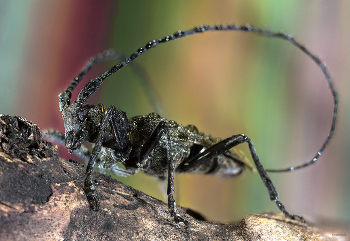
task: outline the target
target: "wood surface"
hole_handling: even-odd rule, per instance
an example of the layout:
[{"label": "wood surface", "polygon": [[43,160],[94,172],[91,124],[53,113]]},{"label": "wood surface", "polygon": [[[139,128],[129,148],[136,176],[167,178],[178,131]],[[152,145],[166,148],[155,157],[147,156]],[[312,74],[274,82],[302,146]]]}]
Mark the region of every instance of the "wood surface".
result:
[{"label": "wood surface", "polygon": [[0,240],[348,240],[350,235],[350,229],[348,224],[329,220],[309,219],[304,223],[286,218],[280,213],[269,212],[249,215],[237,223],[227,224],[214,223],[204,220],[200,215],[193,211],[182,207],[178,207],[181,214],[188,222],[187,224],[174,222],[170,215],[166,204],[144,193],[113,179],[107,175],[95,173],[97,190],[100,198],[100,211],[91,211],[82,188],[85,172],[85,167],[72,160],[66,160],[59,157],[57,147],[43,140],[40,130],[36,125],[20,117],[13,117],[6,115],[0,115]]}]

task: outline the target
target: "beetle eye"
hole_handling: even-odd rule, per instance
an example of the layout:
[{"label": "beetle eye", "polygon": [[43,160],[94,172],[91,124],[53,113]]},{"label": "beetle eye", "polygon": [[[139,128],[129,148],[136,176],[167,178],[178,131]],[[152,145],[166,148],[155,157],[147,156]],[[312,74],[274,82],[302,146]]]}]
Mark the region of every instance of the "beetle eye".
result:
[{"label": "beetle eye", "polygon": [[83,110],[79,110],[78,115],[80,121],[84,121],[86,119],[87,113],[87,109],[81,109]]}]

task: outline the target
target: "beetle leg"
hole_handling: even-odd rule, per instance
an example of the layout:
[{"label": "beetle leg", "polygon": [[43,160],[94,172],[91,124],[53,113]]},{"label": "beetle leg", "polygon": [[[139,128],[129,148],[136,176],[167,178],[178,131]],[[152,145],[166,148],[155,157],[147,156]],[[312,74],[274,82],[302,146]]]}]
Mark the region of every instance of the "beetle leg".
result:
[{"label": "beetle leg", "polygon": [[255,149],[254,145],[249,137],[243,134],[235,135],[223,140],[216,144],[210,147],[204,151],[198,154],[189,160],[182,163],[177,167],[177,172],[189,172],[193,171],[197,168],[204,163],[210,162],[217,156],[222,154],[226,152],[232,148],[240,144],[247,142],[249,146],[250,152],[258,172],[262,180],[268,191],[271,200],[275,202],[277,206],[284,214],[286,216],[293,219],[298,218],[301,220],[305,220],[300,216],[291,214],[287,211],[282,203],[278,199],[278,193],[271,180],[267,174],[263,166],[260,161]]},{"label": "beetle leg", "polygon": [[[56,130],[46,130],[41,134],[47,138],[48,138],[59,143],[64,146],[65,146],[65,134],[60,132]],[[84,160],[85,163],[89,163],[88,162],[90,158],[90,152],[87,147],[86,147],[83,145],[81,145],[81,147],[73,151],[74,155],[75,154]]]},{"label": "beetle leg", "polygon": [[128,125],[129,125],[125,112],[118,110],[113,106],[110,106],[107,110],[104,117],[100,130],[98,134],[97,139],[92,151],[86,170],[86,178],[84,182],[84,190],[91,208],[96,211],[99,209],[99,201],[97,196],[96,189],[94,182],[93,173],[93,168],[95,167],[97,158],[100,152],[106,136],[107,136],[110,130],[109,126],[112,126],[118,148],[118,149],[122,151],[122,154],[128,156],[128,151],[130,148],[129,138],[127,134]]},{"label": "beetle leg", "polygon": [[175,161],[172,154],[172,149],[169,130],[168,126],[166,121],[160,121],[157,125],[153,130],[150,136],[146,141],[143,146],[141,150],[140,157],[143,161],[151,152],[156,146],[159,142],[162,135],[165,135],[167,139],[167,154],[168,176],[167,190],[168,202],[168,207],[170,211],[171,215],[174,219],[176,223],[182,222],[187,224],[187,221],[182,218],[176,206],[176,203],[173,195],[174,193],[174,183],[175,165]]}]

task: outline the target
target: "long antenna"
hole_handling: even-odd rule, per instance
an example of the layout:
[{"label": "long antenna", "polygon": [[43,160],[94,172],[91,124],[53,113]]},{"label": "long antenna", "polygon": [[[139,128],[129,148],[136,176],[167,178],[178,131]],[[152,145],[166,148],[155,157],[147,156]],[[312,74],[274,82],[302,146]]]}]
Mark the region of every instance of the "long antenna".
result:
[{"label": "long antenna", "polygon": [[212,26],[205,25],[193,28],[187,31],[178,31],[171,35],[158,39],[152,40],[132,54],[120,62],[98,77],[89,81],[80,92],[77,101],[79,103],[84,104],[87,100],[101,85],[106,78],[118,71],[144,53],[160,44],[164,43],[184,37],[199,33],[202,33],[208,31],[242,31],[256,33],[263,36],[281,38],[293,44],[313,60],[321,69],[324,74],[333,96],[334,103],[333,108],[333,117],[330,131],[325,141],[312,160],[303,164],[294,167],[290,167],[283,169],[268,169],[267,172],[282,172],[293,171],[310,165],[314,163],[322,153],[329,143],[334,134],[338,107],[338,96],[333,84],[332,80],[325,65],[318,57],[314,55],[307,49],[288,34],[281,32],[276,32],[255,28],[249,25],[241,26],[231,25],[224,26],[220,25]]}]

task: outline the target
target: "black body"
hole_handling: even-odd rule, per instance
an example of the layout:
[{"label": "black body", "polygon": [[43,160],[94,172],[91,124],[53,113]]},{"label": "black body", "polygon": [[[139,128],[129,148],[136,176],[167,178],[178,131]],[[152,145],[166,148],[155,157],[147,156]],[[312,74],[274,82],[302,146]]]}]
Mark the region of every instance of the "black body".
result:
[{"label": "black body", "polygon": [[[180,31],[160,39],[151,41],[98,77],[89,81],[82,89],[76,101],[70,103],[73,90],[93,65],[102,60],[115,58],[116,54],[112,51],[107,51],[91,59],[83,70],[59,96],[59,105],[65,125],[65,134],[54,131],[47,131],[46,136],[64,143],[70,152],[74,151],[88,160],[84,190],[92,210],[98,210],[99,204],[95,188],[93,173],[93,168],[109,169],[119,175],[127,176],[135,174],[139,170],[158,178],[168,180],[167,192],[169,209],[176,222],[185,221],[178,212],[173,195],[174,191],[174,174],[182,172],[208,174],[230,177],[237,175],[242,172],[244,167],[252,168],[246,158],[239,152],[232,148],[243,143],[248,143],[251,155],[258,172],[269,193],[270,198],[287,217],[304,219],[300,216],[288,213],[283,205],[278,199],[278,194],[271,180],[260,162],[252,141],[244,134],[235,135],[223,140],[213,138],[199,131],[194,125],[183,126],[173,121],[169,121],[155,113],[143,116],[128,118],[126,113],[112,106],[105,109],[102,104],[94,105],[85,105],[86,100],[97,90],[106,78],[131,62],[140,55],[162,43],[205,31],[221,31],[232,30],[252,32],[271,37],[278,37],[290,42],[310,57],[322,70],[332,92],[334,100],[334,106],[332,126],[327,139],[312,160],[299,166],[278,170],[268,170],[277,172],[292,171],[314,163],[328,144],[334,133],[338,102],[338,97],[324,63],[288,34],[254,28],[248,25],[244,26],[229,25],[225,26],[218,25],[213,27],[205,25],[184,32]],[[94,143],[91,155],[81,144],[86,141]],[[125,169],[115,165],[122,162]]]}]

